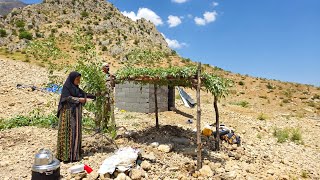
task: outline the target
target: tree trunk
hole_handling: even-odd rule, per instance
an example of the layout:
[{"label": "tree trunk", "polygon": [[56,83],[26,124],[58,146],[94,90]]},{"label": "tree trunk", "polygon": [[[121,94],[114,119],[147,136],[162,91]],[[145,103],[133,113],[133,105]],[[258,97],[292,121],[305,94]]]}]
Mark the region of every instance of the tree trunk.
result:
[{"label": "tree trunk", "polygon": [[[95,116],[95,132],[99,132],[101,129],[100,130],[101,126],[101,122],[102,118],[101,113],[98,109],[96,109]],[[100,107],[99,104],[99,100],[98,97],[95,103],[96,108]]]},{"label": "tree trunk", "polygon": [[219,125],[220,127],[219,122],[219,114],[217,102],[218,101],[216,96],[214,96],[214,107],[216,118],[216,151],[220,151],[220,138]]},{"label": "tree trunk", "polygon": [[201,63],[198,64],[197,81],[197,125],[196,123],[197,129],[197,170],[201,169],[202,165],[202,161],[201,152],[202,148],[201,139],[201,114],[200,97],[201,79],[200,80],[201,72]]},{"label": "tree trunk", "polygon": [[156,127],[158,130],[159,126],[158,111],[158,107],[157,96],[157,86],[158,85],[154,84],[154,91],[155,105],[155,109],[156,123]]}]

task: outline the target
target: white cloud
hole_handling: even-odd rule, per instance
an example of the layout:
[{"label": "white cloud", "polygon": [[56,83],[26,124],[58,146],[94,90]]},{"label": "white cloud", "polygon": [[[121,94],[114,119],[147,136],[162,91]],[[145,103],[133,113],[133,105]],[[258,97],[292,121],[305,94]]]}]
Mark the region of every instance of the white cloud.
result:
[{"label": "white cloud", "polygon": [[177,3],[184,3],[188,1],[189,0],[172,0],[172,2]]},{"label": "white cloud", "polygon": [[194,18],[194,20],[197,25],[201,25],[202,26],[207,25],[207,24],[215,21],[217,16],[218,15],[216,11],[212,11],[214,12],[206,12],[203,14],[203,18],[197,17]]},{"label": "white cloud", "polygon": [[169,27],[175,27],[181,24],[182,23],[181,19],[177,16],[175,16],[169,15],[168,17],[168,21],[167,22],[169,25]]},{"label": "white cloud", "polygon": [[180,49],[187,46],[187,44],[185,43],[180,43],[178,40],[172,39],[167,38],[162,32],[162,34],[168,44],[169,47],[173,49]]},{"label": "white cloud", "polygon": [[194,20],[197,25],[202,25],[202,26],[206,25],[206,23],[205,19],[197,17],[195,17]]},{"label": "white cloud", "polygon": [[204,14],[204,18],[206,21],[206,23],[214,22],[216,20],[217,12],[215,11],[211,12],[205,12]]},{"label": "white cloud", "polygon": [[214,1],[212,3],[213,8],[214,7],[215,7],[219,5],[219,3]]},{"label": "white cloud", "polygon": [[138,19],[140,19],[136,16],[135,12],[131,11],[131,12],[122,11],[124,12],[121,12],[124,16],[128,17],[133,20],[136,21]]},{"label": "white cloud", "polygon": [[130,12],[125,12],[127,11],[120,12],[125,16],[126,16],[135,21],[138,19],[145,18],[145,19],[150,21],[156,25],[156,26],[164,24],[163,23],[161,17],[160,17],[153,11],[147,8],[139,8],[138,12],[136,13],[132,11]]}]

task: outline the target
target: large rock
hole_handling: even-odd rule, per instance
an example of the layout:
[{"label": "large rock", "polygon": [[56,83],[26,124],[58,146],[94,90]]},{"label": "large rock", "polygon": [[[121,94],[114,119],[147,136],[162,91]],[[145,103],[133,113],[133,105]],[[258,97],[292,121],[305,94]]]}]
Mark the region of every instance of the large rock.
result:
[{"label": "large rock", "polygon": [[158,149],[159,150],[166,153],[170,152],[173,148],[173,145],[169,144],[163,144],[159,146]]},{"label": "large rock", "polygon": [[231,171],[229,172],[228,172],[223,175],[224,179],[229,179],[227,180],[231,179],[229,180],[234,179],[237,177],[237,172],[235,171]]},{"label": "large rock", "polygon": [[145,153],[143,154],[142,155],[143,158],[152,162],[156,162],[156,158],[153,152],[152,152],[148,154]]},{"label": "large rock", "polygon": [[146,170],[144,171],[149,171],[151,168],[151,164],[147,161],[143,161],[141,164],[142,169]]},{"label": "large rock", "polygon": [[130,174],[132,175],[130,175],[131,179],[136,180],[140,180],[142,176],[142,171],[139,169],[132,169]]},{"label": "large rock", "polygon": [[131,178],[126,175],[127,174],[122,173],[118,174],[118,176],[114,179],[117,180],[131,180]]},{"label": "large rock", "polygon": [[214,173],[213,172],[210,167],[211,166],[205,165],[199,170],[199,171],[201,175],[205,177],[209,177],[213,176]]}]

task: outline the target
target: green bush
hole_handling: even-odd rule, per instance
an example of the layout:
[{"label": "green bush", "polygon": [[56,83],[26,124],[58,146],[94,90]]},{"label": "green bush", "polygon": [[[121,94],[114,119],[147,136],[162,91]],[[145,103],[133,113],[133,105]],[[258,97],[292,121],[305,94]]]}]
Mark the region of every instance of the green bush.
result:
[{"label": "green bush", "polygon": [[107,51],[109,49],[105,46],[103,46],[102,49],[102,51]]},{"label": "green bush", "polygon": [[281,102],[286,103],[290,103],[290,100],[288,99],[283,99],[283,101]]},{"label": "green bush", "polygon": [[39,113],[35,113],[28,116],[21,116],[21,115],[8,119],[0,119],[0,130],[15,128],[15,127],[30,126],[44,127],[48,128],[50,127],[57,126],[58,122],[58,118],[54,114],[46,115],[40,115]]},{"label": "green bush", "polygon": [[85,11],[83,11],[82,10],[81,15],[83,18],[85,17],[88,17],[89,15],[89,13]]},{"label": "green bush", "polygon": [[239,81],[238,85],[239,84],[241,86],[243,86],[245,83],[243,81]]},{"label": "green bush", "polygon": [[316,94],[312,97],[313,101],[315,99],[320,99],[320,95]]},{"label": "green bush", "polygon": [[296,143],[297,144],[303,144],[302,136],[301,131],[299,128],[287,128],[281,129],[275,128],[273,134],[277,139],[277,142],[282,143],[288,141],[286,140],[291,140],[291,141]]},{"label": "green bush", "polygon": [[289,137],[289,129],[285,129],[281,130],[276,128],[273,133],[273,135],[277,138],[277,142],[281,143],[286,142]]},{"label": "green bush", "polygon": [[291,138],[290,137],[291,141],[298,143],[301,143],[302,141],[302,135],[300,129],[296,128],[298,129],[292,129],[291,133],[292,131]]},{"label": "green bush", "polygon": [[270,83],[269,83],[265,86],[269,89],[275,89],[275,87]]},{"label": "green bush", "polygon": [[31,33],[26,31],[21,31],[19,35],[20,40],[21,39],[25,39],[32,40],[33,37]]},{"label": "green bush", "polygon": [[267,118],[267,117],[264,113],[260,113],[257,118],[259,120],[266,120]]},{"label": "green bush", "polygon": [[0,29],[0,37],[6,37],[7,35],[6,30],[2,29]]},{"label": "green bush", "polygon": [[241,102],[237,102],[234,104],[242,107],[246,107],[244,108],[249,107],[249,102],[245,101],[239,101]]},{"label": "green bush", "polygon": [[19,28],[23,28],[25,26],[25,22],[21,20],[17,20],[19,21],[16,21],[15,25]]}]

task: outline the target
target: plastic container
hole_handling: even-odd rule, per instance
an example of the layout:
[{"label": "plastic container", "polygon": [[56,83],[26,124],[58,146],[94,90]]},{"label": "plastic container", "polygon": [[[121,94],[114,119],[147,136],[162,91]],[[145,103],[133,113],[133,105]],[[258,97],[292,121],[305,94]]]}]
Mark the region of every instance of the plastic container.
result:
[{"label": "plastic container", "polygon": [[72,167],[68,169],[70,173],[74,174],[79,173],[85,171],[89,174],[93,171],[92,168],[87,165],[83,164],[78,165],[72,166]]}]

